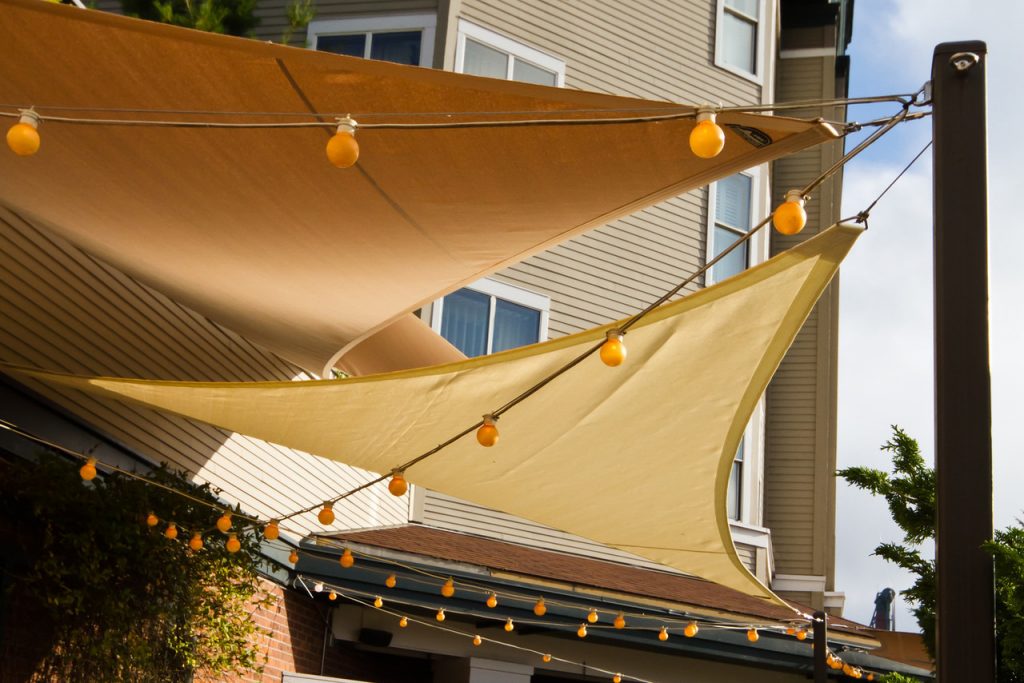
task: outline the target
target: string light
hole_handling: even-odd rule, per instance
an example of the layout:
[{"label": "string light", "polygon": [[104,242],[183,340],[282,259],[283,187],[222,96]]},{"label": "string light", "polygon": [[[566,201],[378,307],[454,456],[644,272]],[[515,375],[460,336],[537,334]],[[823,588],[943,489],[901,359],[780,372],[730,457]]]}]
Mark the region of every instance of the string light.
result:
[{"label": "string light", "polygon": [[474,646],[479,646],[482,644],[482,640],[480,636],[478,635],[474,635],[472,642]]},{"label": "string light", "polygon": [[278,520],[271,520],[264,528],[264,537],[268,540],[277,540],[279,537],[279,524]]},{"label": "string light", "polygon": [[359,146],[355,138],[357,122],[349,116],[337,118],[338,125],[335,133],[328,142],[326,148],[326,155],[331,164],[339,168],[349,168],[355,164],[359,156]]},{"label": "string light", "polygon": [[385,586],[388,588],[394,588],[397,583],[397,579],[395,574],[390,574],[385,581]]},{"label": "string light", "polygon": [[538,601],[534,604],[533,611],[536,616],[545,616],[547,609],[543,596],[537,600]]},{"label": "string light", "polygon": [[669,637],[668,631],[666,626],[662,626],[658,634],[658,639],[662,641],[667,641]]},{"label": "string light", "polygon": [[497,418],[490,414],[483,415],[483,423],[477,431],[476,436],[478,443],[485,447],[492,447],[498,442],[499,436],[498,430],[495,423]]},{"label": "string light", "polygon": [[87,459],[86,464],[83,464],[79,470],[80,477],[86,481],[92,481],[97,475],[96,463],[97,463],[96,458],[91,457]]},{"label": "string light", "polygon": [[402,470],[395,470],[392,475],[391,479],[388,484],[388,489],[391,494],[397,497],[404,495],[408,489],[408,484],[406,481]]},{"label": "string light", "polygon": [[446,617],[445,616],[445,612],[444,608],[440,608],[435,615],[435,619],[439,622],[444,622]]},{"label": "string light", "polygon": [[176,526],[175,522],[170,522],[167,527],[164,533],[165,537],[172,540],[176,539],[178,535],[178,530]]},{"label": "string light", "polygon": [[807,631],[804,629],[799,629],[796,633],[796,638],[800,641],[804,641],[807,639],[808,635]]},{"label": "string light", "polygon": [[346,548],[343,552],[339,559],[339,563],[341,567],[346,568],[351,568],[355,563],[355,559],[350,549]]},{"label": "string light", "polygon": [[383,607],[383,600],[380,596],[376,596],[373,603],[374,607],[379,609]]},{"label": "string light", "polygon": [[216,526],[222,533],[226,533],[232,528],[232,513],[225,511],[221,517],[216,521]]},{"label": "string light", "polygon": [[691,151],[697,156],[704,159],[710,159],[715,157],[724,149],[725,139],[724,131],[716,122],[715,108],[709,105],[703,105],[698,108],[696,118],[697,124],[690,133],[689,140]]},{"label": "string light", "polygon": [[684,628],[684,636],[688,638],[692,638],[696,636],[699,631],[698,625],[696,621],[690,621]]},{"label": "string light", "polygon": [[506,621],[504,628],[505,632],[510,632],[514,630],[514,625],[513,621],[510,616]]},{"label": "string light", "polygon": [[621,365],[625,360],[627,356],[627,349],[623,340],[623,332],[617,330],[609,330],[606,334],[606,340],[600,348],[599,353],[600,358],[604,364],[610,367],[615,367]]},{"label": "string light", "polygon": [[152,527],[156,527],[159,523],[159,518],[151,511],[146,518],[146,522],[147,526]]},{"label": "string light", "polygon": [[407,627],[409,622],[407,617],[403,616],[399,621],[399,627],[401,628],[405,628]]},{"label": "string light", "polygon": [[225,545],[226,548],[229,553],[236,553],[240,550],[241,546],[240,542],[237,537],[236,533],[231,533]]},{"label": "string light", "polygon": [[328,599],[331,601],[336,601],[337,599],[337,593],[333,590],[331,590],[328,595]]},{"label": "string light", "polygon": [[335,519],[335,515],[333,511],[333,504],[329,501],[325,501],[322,508],[319,512],[317,517],[320,523],[325,526],[331,525]]},{"label": "string light", "polygon": [[194,532],[192,537],[189,542],[189,547],[194,551],[200,551],[203,547],[203,543],[202,536],[200,532]]},{"label": "string light", "polygon": [[542,657],[542,661],[545,663],[549,663],[553,657],[549,654],[545,653]]},{"label": "string light", "polygon": [[485,603],[488,608],[494,608],[498,605],[497,595],[492,592],[487,598]]},{"label": "string light", "polygon": [[786,635],[794,636],[796,632],[796,628],[791,625],[786,627]]},{"label": "string light", "polygon": [[454,583],[453,579],[449,578],[441,587],[440,592],[443,597],[449,598],[453,596],[455,592]]},{"label": "string light", "polygon": [[37,129],[42,119],[32,108],[20,110],[20,117],[18,122],[7,131],[6,140],[9,147],[14,153],[20,156],[30,156],[36,153],[40,146],[40,137]]},{"label": "string light", "polygon": [[617,673],[612,677],[612,683],[621,683],[622,679],[621,674]]},{"label": "string light", "polygon": [[622,612],[621,612],[614,618],[613,625],[615,629],[623,629],[626,625],[626,621]]},{"label": "string light", "polygon": [[749,628],[746,635],[748,640],[753,643],[758,641],[760,636],[759,635],[758,630],[754,628]]},{"label": "string light", "polygon": [[581,623],[581,624],[577,631],[578,638],[586,638],[587,634],[587,627],[586,623]]},{"label": "string light", "polygon": [[801,190],[791,190],[786,193],[785,201],[773,212],[772,221],[776,230],[783,235],[795,235],[802,231],[807,221],[807,214],[805,208],[805,198]]},{"label": "string light", "polygon": [[288,560],[291,564],[295,564],[299,561],[299,556],[296,550],[293,549],[290,553]]},{"label": "string light", "polygon": [[314,591],[318,593],[323,591],[324,589],[324,584],[319,581],[314,584]]},{"label": "string light", "polygon": [[591,609],[587,615],[586,620],[591,624],[597,623],[599,616],[596,609]]}]

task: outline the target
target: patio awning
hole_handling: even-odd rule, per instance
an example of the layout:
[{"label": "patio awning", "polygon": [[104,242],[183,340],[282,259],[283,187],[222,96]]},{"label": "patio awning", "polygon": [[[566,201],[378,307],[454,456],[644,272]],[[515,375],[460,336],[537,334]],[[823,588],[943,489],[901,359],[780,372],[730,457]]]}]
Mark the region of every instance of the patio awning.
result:
[{"label": "patio awning", "polygon": [[[457,358],[458,353],[407,314],[435,298],[580,232],[730,174],[836,137],[829,125],[754,114],[722,113],[727,139],[724,153],[712,160],[697,159],[687,147],[693,120],[599,123],[608,119],[680,112],[680,105],[503,81],[334,55],[189,30],[36,0],[0,0],[0,111],[34,106],[41,115],[110,120],[115,124],[92,125],[43,121],[41,151],[31,158],[0,153],[0,204],[49,228],[116,267],[297,364],[317,372],[366,339],[350,369],[363,371]],[[356,168],[333,168],[323,155],[330,128],[194,128],[117,125],[116,121],[215,121],[231,123],[328,122],[347,112],[362,124],[463,122],[558,119],[560,124],[434,129],[365,129],[357,133],[362,152]],[[375,340],[373,335],[405,317],[402,328]]]},{"label": "patio awning", "polygon": [[[727,486],[733,458],[750,415],[795,335],[861,230],[853,227],[835,227],[801,245],[735,277],[655,310],[629,332],[627,363],[609,369],[594,355],[506,413],[499,422],[500,442],[492,448],[482,448],[470,435],[406,471],[406,478],[413,483],[604,543],[755,596],[778,600],[744,568],[733,547],[726,511]],[[384,474],[454,435],[565,364],[604,337],[605,329],[597,329],[543,343],[443,366],[333,381],[250,383],[208,383],[72,377],[1,366],[6,372],[137,402]]]}]

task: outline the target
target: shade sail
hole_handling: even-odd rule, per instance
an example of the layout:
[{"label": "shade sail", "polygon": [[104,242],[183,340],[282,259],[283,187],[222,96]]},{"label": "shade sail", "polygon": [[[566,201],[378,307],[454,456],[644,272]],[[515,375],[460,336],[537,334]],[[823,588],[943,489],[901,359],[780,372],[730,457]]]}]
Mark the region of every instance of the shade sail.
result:
[{"label": "shade sail", "polygon": [[[500,442],[485,449],[469,436],[407,470],[411,482],[610,545],[753,595],[777,599],[744,568],[732,546],[725,501],[731,463],[750,414],[795,335],[861,230],[836,226],[786,253],[724,282],[657,309],[628,333],[628,362],[611,369],[592,356],[501,417]],[[133,401],[383,473],[438,445],[603,339],[606,327],[498,354],[436,367],[333,381],[250,383],[204,383],[73,377],[5,367],[8,372]]]},{"label": "shade sail", "polygon": [[[0,202],[197,311],[314,372],[351,347],[432,299],[583,231],[726,175],[836,137],[828,124],[730,112],[719,117],[727,136],[725,151],[713,161],[698,159],[687,149],[692,120],[576,125],[534,125],[511,128],[361,129],[357,136],[362,152],[356,168],[341,170],[329,165],[324,154],[328,128],[226,129],[42,123],[42,150],[28,159],[0,153]],[[244,123],[318,120],[310,114],[350,112],[361,124],[555,119],[573,120],[665,113],[678,105],[503,81],[352,58],[200,32],[35,0],[0,0],[0,103],[34,107],[45,116]],[[224,112],[283,112],[302,116],[229,115]]]}]

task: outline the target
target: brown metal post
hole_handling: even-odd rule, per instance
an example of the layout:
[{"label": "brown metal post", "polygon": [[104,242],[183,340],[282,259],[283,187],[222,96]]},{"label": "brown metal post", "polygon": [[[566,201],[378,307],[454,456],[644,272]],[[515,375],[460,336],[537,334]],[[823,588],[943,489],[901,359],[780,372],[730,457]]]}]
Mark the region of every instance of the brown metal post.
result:
[{"label": "brown metal post", "polygon": [[818,611],[813,614],[814,619],[813,628],[813,641],[814,645],[813,658],[814,683],[827,683],[828,671],[826,663],[827,645],[827,614],[822,611]]},{"label": "brown metal post", "polygon": [[992,682],[995,677],[994,590],[992,558],[979,547],[992,537],[992,511],[991,410],[988,325],[986,94],[986,45],[981,40],[940,44],[935,48],[932,65],[934,178],[935,395],[937,499],[937,670],[940,681]]}]

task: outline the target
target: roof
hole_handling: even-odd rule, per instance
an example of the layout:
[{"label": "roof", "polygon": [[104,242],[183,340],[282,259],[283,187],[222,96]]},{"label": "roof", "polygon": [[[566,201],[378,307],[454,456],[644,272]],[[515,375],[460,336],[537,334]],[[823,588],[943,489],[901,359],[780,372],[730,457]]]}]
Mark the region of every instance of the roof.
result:
[{"label": "roof", "polygon": [[[532,548],[505,542],[413,524],[339,534],[332,538],[360,544],[421,555],[442,560],[472,564],[506,572],[628,594],[634,596],[668,601],[768,620],[787,621],[796,618],[793,611],[715,583],[694,577]],[[867,629],[860,624],[839,618],[831,618],[830,626],[868,636]],[[812,610],[800,607],[806,613]]]},{"label": "roof", "polygon": [[921,633],[902,632],[870,629],[870,634],[881,643],[881,647],[871,653],[874,655],[930,671],[934,669],[934,664],[927,650]]}]

